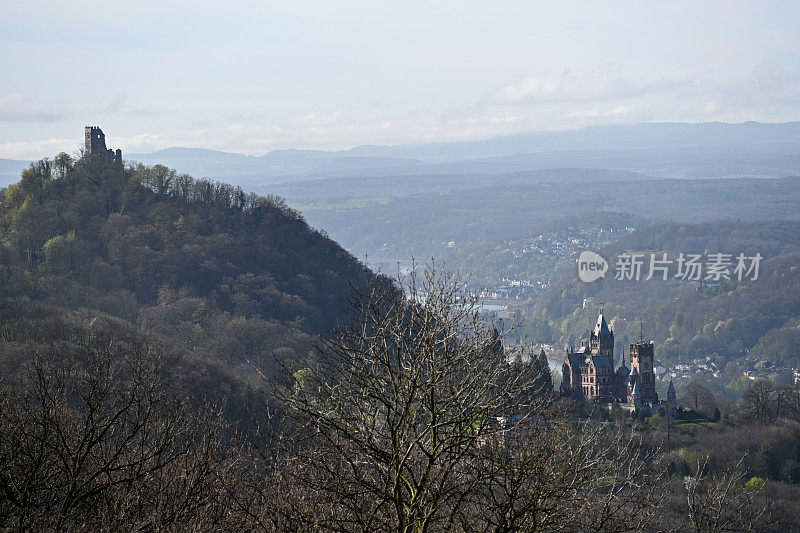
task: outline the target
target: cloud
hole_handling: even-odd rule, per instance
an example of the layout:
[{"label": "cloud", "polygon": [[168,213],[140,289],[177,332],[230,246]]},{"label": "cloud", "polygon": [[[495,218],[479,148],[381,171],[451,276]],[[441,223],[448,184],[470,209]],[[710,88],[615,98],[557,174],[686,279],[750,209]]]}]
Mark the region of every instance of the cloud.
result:
[{"label": "cloud", "polygon": [[800,99],[800,71],[788,69],[784,65],[776,63],[762,63],[754,68],[751,74],[743,79],[725,83],[715,87],[715,91],[730,105],[745,107],[765,107],[789,105],[794,107]]},{"label": "cloud", "polygon": [[102,108],[99,112],[106,114],[122,114],[130,116],[156,116],[164,114],[164,110],[158,107],[152,106],[146,106],[131,107],[128,103],[127,95],[121,93],[114,96],[107,105]]},{"label": "cloud", "polygon": [[624,105],[619,105],[611,109],[603,111],[596,109],[592,109],[581,111],[572,112],[565,115],[565,118],[572,119],[596,119],[617,117],[627,115],[631,113],[632,109],[630,106]]},{"label": "cloud", "polygon": [[[273,149],[295,148],[335,150],[366,144],[402,144],[407,143],[470,140],[528,130],[532,127],[531,121],[522,115],[510,116],[496,115],[478,116],[469,114],[458,116],[431,114],[413,114],[391,118],[349,115],[339,111],[331,114],[314,113],[291,118],[281,123],[256,123],[248,122],[191,129],[179,129],[128,136],[114,134],[110,139],[111,146],[123,148],[123,153],[146,153],[177,146],[204,148],[253,155],[262,155]],[[543,123],[536,122],[535,126],[542,127]]]},{"label": "cloud", "polygon": [[800,120],[797,103],[800,99],[800,70],[777,63],[762,63],[746,74],[737,78],[722,81],[716,80],[705,80],[697,82],[691,91],[684,94],[682,98],[673,98],[673,116],[682,110],[683,116],[677,115],[680,120],[716,120],[728,122],[739,122],[751,120],[766,122],[783,122]]},{"label": "cloud", "polygon": [[132,108],[125,111],[125,115],[136,116],[159,116],[165,113],[165,111],[159,108],[151,106],[144,106],[142,107]]},{"label": "cloud", "polygon": [[116,113],[124,111],[126,108],[126,98],[124,94],[119,94],[114,96],[110,102],[101,110],[104,113]]},{"label": "cloud", "polygon": [[[314,113],[293,117],[281,122],[257,122],[244,120],[234,123],[215,123],[200,127],[167,128],[135,133],[106,128],[107,142],[110,147],[122,149],[124,155],[134,153],[148,153],[171,147],[193,147],[259,156],[275,149],[306,149],[339,150],[367,144],[385,145],[476,140],[522,132],[577,128],[605,116],[611,120],[632,110],[626,106],[616,106],[609,110],[596,110],[580,111],[565,119],[564,110],[543,109],[531,114],[490,114],[485,109],[471,108],[459,112],[431,113],[412,113],[393,117],[350,114],[340,111],[333,113]],[[70,152],[80,146],[82,139],[82,129],[78,128],[73,139],[54,139],[24,143],[0,144],[0,157],[37,159],[65,151]]]},{"label": "cloud", "polygon": [[487,120],[489,124],[504,123],[511,123],[516,122],[524,118],[523,116],[507,116],[505,117],[491,117]]},{"label": "cloud", "polygon": [[502,105],[537,104],[572,102],[584,102],[625,99],[638,97],[654,91],[662,90],[675,84],[663,81],[654,83],[634,83],[610,71],[597,70],[584,75],[579,75],[569,72],[565,72],[557,76],[530,76],[516,83],[507,85],[491,93],[486,99],[488,103]]},{"label": "cloud", "polygon": [[29,122],[33,121],[42,122],[52,122],[60,120],[66,116],[63,112],[52,107],[44,105],[21,93],[12,93],[4,96],[0,96],[0,122]]},{"label": "cloud", "polygon": [[9,159],[32,160],[37,160],[44,157],[50,157],[61,152],[66,152],[71,154],[81,147],[82,143],[79,132],[75,139],[56,138],[27,142],[20,142],[0,143],[0,157]]},{"label": "cloud", "polygon": [[333,112],[335,113],[327,114],[313,113],[296,117],[290,123],[297,127],[311,129],[315,128],[331,126],[339,123],[343,117],[343,113],[340,111]]},{"label": "cloud", "polygon": [[[796,104],[800,96],[800,70],[766,63],[738,79],[717,80],[697,75],[691,80],[634,83],[617,74],[598,71],[582,76],[567,72],[558,76],[525,81],[498,90],[480,104],[454,105],[440,112],[411,111],[394,114],[385,109],[340,110],[289,115],[280,121],[271,113],[251,113],[195,120],[142,120],[132,123],[126,132],[119,127],[107,130],[109,146],[122,149],[125,154],[151,152],[175,146],[204,148],[260,156],[271,150],[288,148],[336,150],[366,144],[384,145],[475,140],[524,132],[563,130],[608,123],[716,120],[735,122],[750,120],[777,122],[800,119]],[[71,135],[71,127],[41,136],[46,140],[23,142],[8,137],[0,147],[0,157],[20,159],[51,156],[61,151],[71,152],[80,145],[82,138],[81,122],[73,139],[47,137]],[[107,99],[106,110],[119,109],[122,115],[152,115],[166,113],[181,118],[180,108],[132,108],[121,96]],[[16,101],[31,104],[31,100],[16,96],[0,98],[0,119]],[[489,100],[496,103],[543,102],[532,109],[486,105]],[[37,107],[28,105],[28,115]],[[20,117],[22,110],[13,110]]]}]

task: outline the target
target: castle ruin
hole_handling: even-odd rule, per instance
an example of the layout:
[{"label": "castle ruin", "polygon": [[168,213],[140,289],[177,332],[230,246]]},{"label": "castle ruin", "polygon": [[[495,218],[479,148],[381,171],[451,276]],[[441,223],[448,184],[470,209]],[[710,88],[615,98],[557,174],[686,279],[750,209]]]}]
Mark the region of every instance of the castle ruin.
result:
[{"label": "castle ruin", "polygon": [[101,129],[96,126],[85,126],[85,142],[84,157],[86,158],[92,155],[96,155],[102,159],[112,164],[119,165],[123,164],[121,149],[113,150],[106,148],[105,137]]}]

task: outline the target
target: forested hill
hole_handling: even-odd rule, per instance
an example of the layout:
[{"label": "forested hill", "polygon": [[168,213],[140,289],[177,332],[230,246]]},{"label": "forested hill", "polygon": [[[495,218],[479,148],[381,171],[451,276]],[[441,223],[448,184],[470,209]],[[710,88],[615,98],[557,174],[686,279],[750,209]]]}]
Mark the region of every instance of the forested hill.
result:
[{"label": "forested hill", "polygon": [[[570,276],[538,300],[532,321],[538,320],[542,331],[549,331],[554,341],[560,343],[579,342],[595,319],[600,306],[613,323],[618,353],[640,335],[640,323],[645,337],[656,341],[656,355],[666,363],[672,364],[718,355],[717,367],[728,370],[731,378],[758,364],[789,374],[791,369],[800,366],[800,221],[757,222],[725,222],[699,224],[660,224],[637,230],[599,253],[608,260],[610,268],[604,279],[589,283],[578,281],[576,268]],[[658,271],[650,281],[645,281],[651,252],[660,257],[665,251],[673,261],[679,253],[703,255],[702,262],[706,262],[710,254],[723,253],[732,254],[733,265],[729,269],[730,279],[696,281],[676,279],[677,264],[671,264],[668,281],[662,281]],[[645,258],[640,281],[615,279],[616,259],[623,253],[643,253]],[[733,272],[739,252],[751,257],[759,252],[763,257],[757,280],[747,275],[740,281]]]},{"label": "forested hill", "polygon": [[199,407],[208,402],[221,406],[230,419],[241,420],[248,415],[248,409],[259,399],[255,389],[223,362],[180,348],[168,339],[138,332],[132,324],[92,310],[72,310],[19,299],[0,300],[0,363],[3,369],[2,383],[7,387],[24,383],[31,369],[30,363],[45,361],[57,368],[108,362],[119,372],[115,377],[115,381],[124,381],[121,376],[130,377],[128,371],[140,365],[149,368],[151,378],[159,376],[168,380],[174,393],[192,407]]},{"label": "forested hill", "polygon": [[53,160],[41,160],[22,173],[21,180],[4,191],[0,208],[0,298],[27,299],[69,309],[83,308],[108,314],[133,324],[142,333],[157,334],[183,349],[224,365],[246,379],[252,378],[252,364],[266,370],[274,355],[307,354],[316,334],[330,330],[343,310],[353,286],[360,286],[370,275],[363,265],[328,237],[310,228],[299,213],[287,207],[281,198],[248,194],[238,188],[179,175],[163,166],[114,166],[94,156],[74,163],[64,153]]}]

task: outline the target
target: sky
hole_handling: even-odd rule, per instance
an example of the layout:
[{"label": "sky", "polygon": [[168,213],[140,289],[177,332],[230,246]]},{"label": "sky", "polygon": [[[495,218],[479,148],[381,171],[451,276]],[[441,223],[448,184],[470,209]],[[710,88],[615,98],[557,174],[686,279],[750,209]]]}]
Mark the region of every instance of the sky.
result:
[{"label": "sky", "polygon": [[364,144],[397,144],[470,140],[529,131],[573,129],[594,125],[668,121],[781,122],[800,121],[800,1],[669,1],[665,0],[597,1],[414,1],[258,1],[45,1],[5,2],[0,11],[0,158],[33,159],[79,148],[85,124],[101,125],[109,146],[131,153],[144,153],[175,146],[203,148],[258,155],[277,149],[341,149]]}]

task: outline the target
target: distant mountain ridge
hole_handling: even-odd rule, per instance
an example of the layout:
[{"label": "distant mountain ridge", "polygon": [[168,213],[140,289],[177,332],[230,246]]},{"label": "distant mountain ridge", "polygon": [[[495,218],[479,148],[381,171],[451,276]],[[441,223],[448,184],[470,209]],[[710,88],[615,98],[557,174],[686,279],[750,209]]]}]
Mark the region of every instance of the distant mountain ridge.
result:
[{"label": "distant mountain ridge", "polygon": [[0,158],[0,187],[2,187],[17,181],[21,172],[30,165],[30,162],[22,160],[18,160],[4,159]]},{"label": "distant mountain ridge", "polygon": [[385,146],[366,145],[338,151],[300,150],[276,150],[259,157],[220,151],[186,148],[172,148],[149,154],[129,154],[129,159],[151,164],[158,162],[197,176],[231,179],[243,185],[254,185],[336,177],[356,177],[423,174],[496,173],[565,168],[590,168],[635,171],[667,177],[710,177],[738,175],[756,175],[781,176],[800,172],[800,122],[771,124],[754,122],[735,124],[714,122],[710,123],[645,123],[615,126],[598,126],[577,130],[525,133],[473,141]]},{"label": "distant mountain ridge", "polygon": [[[744,122],[738,124],[711,122],[707,123],[642,123],[630,125],[596,126],[575,130],[531,132],[471,141],[408,144],[388,146],[366,145],[338,151],[288,149],[274,150],[259,156],[198,148],[174,147],[151,153],[133,153],[125,155],[127,161],[138,161],[149,165],[162,164],[193,176],[223,180],[249,188],[316,179],[403,176],[430,174],[496,174],[569,168],[619,170],[643,173],[660,177],[715,177],[758,176],[777,177],[800,174],[800,122],[778,123]],[[13,183],[30,162],[22,160],[0,159],[0,187]]]}]

